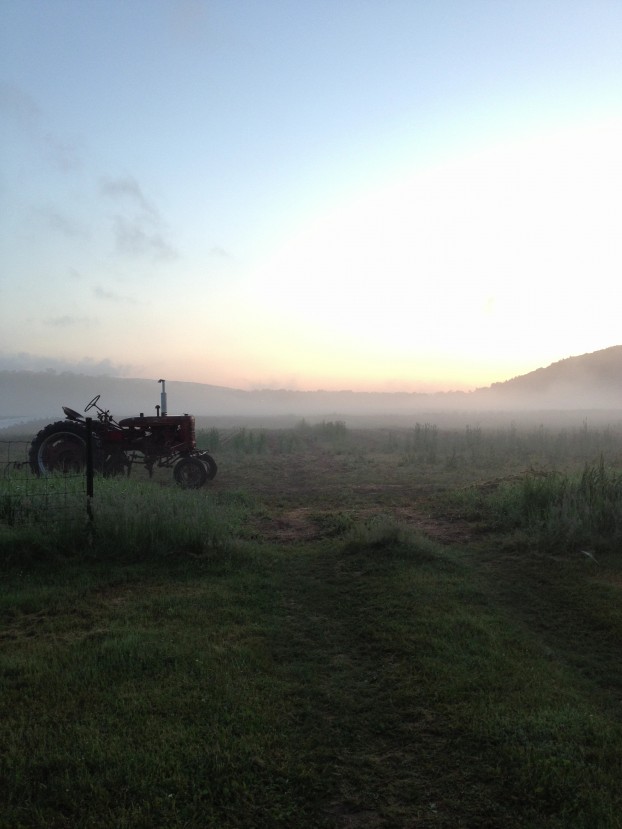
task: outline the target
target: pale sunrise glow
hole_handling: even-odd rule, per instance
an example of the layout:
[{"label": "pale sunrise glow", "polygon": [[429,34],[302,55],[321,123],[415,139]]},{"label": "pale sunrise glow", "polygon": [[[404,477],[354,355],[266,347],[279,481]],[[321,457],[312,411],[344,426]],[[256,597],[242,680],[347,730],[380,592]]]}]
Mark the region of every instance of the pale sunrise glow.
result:
[{"label": "pale sunrise glow", "polygon": [[[357,388],[370,379],[375,387],[413,388],[414,384],[442,388],[464,386],[463,376],[477,375],[487,384],[505,373],[507,365],[519,372],[528,362],[555,356],[555,338],[562,342],[571,334],[576,348],[587,350],[595,343],[613,342],[618,335],[617,306],[605,298],[614,294],[619,270],[614,224],[620,216],[619,195],[622,190],[622,168],[617,158],[622,141],[622,121],[618,118],[588,129],[566,129],[520,142],[509,142],[417,172],[323,215],[289,242],[255,274],[253,303],[276,332],[282,319],[295,319],[304,333],[320,332],[314,347],[315,360],[299,374],[325,376],[338,386],[350,375]],[[282,347],[295,340],[295,332],[286,329]],[[348,374],[348,367],[359,361],[364,370]],[[597,295],[590,289],[602,285]]]},{"label": "pale sunrise glow", "polygon": [[0,368],[52,368],[171,378],[246,388],[344,389],[393,391],[471,389],[512,377],[560,359],[620,343],[622,63],[615,33],[622,24],[622,8],[608,3],[497,4],[344,2],[336,15],[331,4],[194,2],[50,3],[10,0],[3,4],[0,103],[3,112],[0,262]]}]

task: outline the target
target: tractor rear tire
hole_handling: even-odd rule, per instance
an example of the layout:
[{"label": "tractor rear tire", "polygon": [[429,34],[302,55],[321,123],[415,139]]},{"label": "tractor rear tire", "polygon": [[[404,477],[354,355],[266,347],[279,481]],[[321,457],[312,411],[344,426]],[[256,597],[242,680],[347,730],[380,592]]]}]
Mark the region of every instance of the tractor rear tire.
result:
[{"label": "tractor rear tire", "polygon": [[177,484],[183,488],[190,489],[197,489],[203,486],[208,479],[208,471],[206,466],[198,457],[186,457],[178,461],[173,470],[174,478]]},{"label": "tractor rear tire", "polygon": [[79,474],[86,468],[86,455],[87,435],[85,426],[69,421],[60,421],[47,426],[39,432],[33,440],[29,452],[29,462],[32,472],[37,475],[45,475],[55,472]]}]

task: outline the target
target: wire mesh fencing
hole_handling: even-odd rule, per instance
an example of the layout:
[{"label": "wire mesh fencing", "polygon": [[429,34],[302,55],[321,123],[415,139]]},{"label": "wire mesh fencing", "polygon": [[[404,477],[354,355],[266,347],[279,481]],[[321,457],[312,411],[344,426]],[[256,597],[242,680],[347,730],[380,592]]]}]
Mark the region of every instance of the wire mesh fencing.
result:
[{"label": "wire mesh fencing", "polygon": [[47,474],[37,474],[32,470],[29,460],[30,441],[21,440],[0,440],[0,525],[12,527],[34,525],[45,528],[72,525],[90,517],[90,500],[87,496],[87,476],[84,471],[70,471]]}]

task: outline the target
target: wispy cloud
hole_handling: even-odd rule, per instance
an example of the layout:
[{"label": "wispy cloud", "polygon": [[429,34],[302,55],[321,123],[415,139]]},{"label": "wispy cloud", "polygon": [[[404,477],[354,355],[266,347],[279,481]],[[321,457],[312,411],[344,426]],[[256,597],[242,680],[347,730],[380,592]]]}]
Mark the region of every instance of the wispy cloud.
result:
[{"label": "wispy cloud", "polygon": [[87,238],[90,234],[88,230],[79,222],[69,217],[53,206],[43,206],[35,208],[35,213],[44,221],[48,228],[64,236],[71,238]]},{"label": "wispy cloud", "polygon": [[178,258],[178,252],[165,239],[160,230],[150,226],[151,223],[140,217],[132,219],[117,215],[114,219],[114,228],[117,250],[123,254],[133,256],[149,256],[158,260],[172,260]]},{"label": "wispy cloud", "polygon": [[157,210],[153,204],[146,198],[141,188],[136,179],[130,176],[116,178],[102,177],[100,180],[100,192],[105,196],[111,197],[116,200],[122,200],[132,202],[147,213],[160,218]]},{"label": "wispy cloud", "polygon": [[108,302],[132,304],[138,304],[137,300],[131,297],[117,293],[117,292],[102,288],[101,286],[94,286],[93,291],[96,298]]},{"label": "wispy cloud", "polygon": [[211,248],[209,252],[212,256],[220,258],[225,258],[229,259],[233,257],[222,247],[217,245]]},{"label": "wispy cloud", "polygon": [[0,82],[0,111],[8,118],[12,118],[26,128],[33,130],[36,129],[41,118],[41,111],[32,97],[18,86],[11,84]]},{"label": "wispy cloud", "polygon": [[19,129],[20,133],[38,146],[51,165],[63,172],[72,172],[81,166],[77,144],[64,140],[47,128],[45,115],[36,102],[26,91],[14,84],[0,83],[0,112],[6,121],[14,124]]},{"label": "wispy cloud", "polygon": [[44,324],[56,328],[71,328],[75,327],[86,328],[90,328],[98,323],[97,318],[85,317],[78,317],[70,315],[65,315],[63,316],[55,317],[44,320]]},{"label": "wispy cloud", "polygon": [[33,354],[26,352],[0,353],[0,370],[9,371],[27,370],[32,371],[45,371],[53,373],[68,372],[98,376],[130,376],[137,373],[137,367],[130,364],[124,364],[116,363],[107,358],[97,360],[87,357],[76,360],[48,357],[43,355]]},{"label": "wispy cloud", "polygon": [[80,151],[77,145],[69,142],[65,142],[60,140],[50,132],[44,132],[42,138],[47,151],[47,155],[51,163],[56,167],[63,172],[71,172],[81,168]]},{"label": "wispy cloud", "polygon": [[120,255],[135,257],[147,257],[157,261],[177,259],[180,254],[166,238],[166,225],[156,206],[144,193],[139,183],[131,176],[100,179],[100,194],[116,203],[118,209],[113,218],[113,229],[117,251]]}]

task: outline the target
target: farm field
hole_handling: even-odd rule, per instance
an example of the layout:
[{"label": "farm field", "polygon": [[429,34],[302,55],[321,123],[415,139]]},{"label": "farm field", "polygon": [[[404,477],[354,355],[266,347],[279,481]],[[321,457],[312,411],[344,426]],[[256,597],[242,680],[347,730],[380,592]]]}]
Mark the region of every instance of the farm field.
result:
[{"label": "farm field", "polygon": [[353,429],[338,421],[281,429],[211,429],[198,436],[220,465],[216,479],[201,491],[180,491],[168,473],[96,482],[92,523],[82,516],[68,523],[30,513],[18,490],[0,486],[0,827],[349,827],[613,829],[622,822],[622,425],[439,428],[426,422],[409,428]]}]

